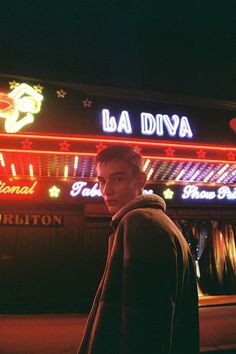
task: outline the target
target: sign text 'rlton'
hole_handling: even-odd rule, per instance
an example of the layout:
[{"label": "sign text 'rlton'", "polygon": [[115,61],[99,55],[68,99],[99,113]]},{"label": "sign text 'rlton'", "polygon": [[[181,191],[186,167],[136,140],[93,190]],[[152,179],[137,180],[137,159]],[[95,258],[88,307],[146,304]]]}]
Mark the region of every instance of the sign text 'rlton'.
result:
[{"label": "sign text 'rlton'", "polygon": [[63,216],[61,215],[49,214],[21,214],[7,213],[4,213],[0,214],[0,226],[26,226],[57,227],[62,227],[63,225]]}]

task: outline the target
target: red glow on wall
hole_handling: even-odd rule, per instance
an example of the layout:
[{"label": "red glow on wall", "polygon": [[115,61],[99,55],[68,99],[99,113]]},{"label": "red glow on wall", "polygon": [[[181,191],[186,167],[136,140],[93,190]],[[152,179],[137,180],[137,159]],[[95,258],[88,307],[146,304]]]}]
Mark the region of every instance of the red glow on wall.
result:
[{"label": "red glow on wall", "polygon": [[11,109],[11,108],[14,104],[13,99],[8,96],[7,94],[0,92],[0,112],[3,113],[7,110],[5,109]]},{"label": "red glow on wall", "polygon": [[232,118],[229,123],[230,127],[232,130],[232,131],[236,133],[236,117],[234,118]]},{"label": "red glow on wall", "polygon": [[236,151],[236,147],[226,146],[222,146],[205,144],[189,143],[185,143],[165,141],[151,141],[146,139],[142,139],[138,140],[134,138],[129,138],[129,139],[117,137],[118,138],[112,137],[107,137],[95,135],[77,135],[73,136],[49,135],[41,133],[36,135],[37,134],[17,134],[11,135],[13,134],[2,133],[4,134],[0,134],[1,138],[15,139],[18,141],[22,139],[35,139],[39,141],[42,140],[53,141],[57,140],[62,142],[63,141],[67,141],[80,143],[84,142],[89,143],[103,143],[118,144],[122,143],[131,144],[131,145],[136,144],[141,146],[152,147],[158,146],[167,147],[172,146],[170,147],[193,149],[221,150],[232,150]]}]

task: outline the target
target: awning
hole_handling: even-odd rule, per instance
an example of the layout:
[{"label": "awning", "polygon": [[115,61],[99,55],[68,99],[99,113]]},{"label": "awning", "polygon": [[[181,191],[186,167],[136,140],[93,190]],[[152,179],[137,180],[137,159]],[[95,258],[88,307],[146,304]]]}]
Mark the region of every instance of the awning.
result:
[{"label": "awning", "polygon": [[187,183],[228,184],[232,185],[236,183],[236,148],[231,146],[223,146],[202,144],[184,143],[165,141],[138,139],[126,139],[117,137],[74,135],[75,136],[61,135],[19,134],[0,134],[0,177],[17,178],[59,178],[95,180],[96,176],[96,172],[94,164],[94,158],[98,151],[109,145],[120,144],[129,144],[133,146],[143,155],[144,161],[144,168],[148,175],[149,182],[154,183]]}]

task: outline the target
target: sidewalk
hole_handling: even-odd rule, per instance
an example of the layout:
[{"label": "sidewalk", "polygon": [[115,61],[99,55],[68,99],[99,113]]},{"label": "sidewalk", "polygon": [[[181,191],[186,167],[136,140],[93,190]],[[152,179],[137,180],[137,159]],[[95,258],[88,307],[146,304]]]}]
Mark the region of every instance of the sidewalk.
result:
[{"label": "sidewalk", "polygon": [[216,347],[201,348],[200,354],[236,354],[236,349],[234,348],[227,348],[224,346],[225,347],[220,347],[214,348]]},{"label": "sidewalk", "polygon": [[[0,354],[75,354],[83,334],[85,324],[87,318],[86,314],[73,313],[71,314],[61,313],[58,314],[0,314]],[[236,295],[231,296],[199,296],[201,344],[201,354],[236,354],[236,311],[235,306],[229,307],[236,304]],[[227,333],[227,338],[224,334]]]},{"label": "sidewalk", "polygon": [[236,305],[236,295],[228,295],[210,296],[202,295],[200,296],[199,297],[199,307],[219,306],[226,305]]},{"label": "sidewalk", "polygon": [[[225,306],[236,305],[236,295],[228,295],[212,296],[200,295],[199,298],[199,309],[202,308],[221,306]],[[235,339],[235,344],[223,344],[215,346],[209,346],[205,347],[201,346],[201,354],[236,354],[236,337]]]}]

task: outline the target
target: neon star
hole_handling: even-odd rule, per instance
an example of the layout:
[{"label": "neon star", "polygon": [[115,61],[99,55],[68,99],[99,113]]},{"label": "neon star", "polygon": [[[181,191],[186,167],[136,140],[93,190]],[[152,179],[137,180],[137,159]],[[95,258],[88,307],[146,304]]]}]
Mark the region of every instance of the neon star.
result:
[{"label": "neon star", "polygon": [[65,152],[69,151],[69,149],[71,145],[72,144],[69,144],[65,139],[63,142],[59,143],[60,149],[60,151],[65,151]]},{"label": "neon star", "polygon": [[163,194],[165,199],[173,199],[174,191],[173,191],[169,188],[165,190],[164,189]]},{"label": "neon star", "polygon": [[34,85],[33,88],[34,88],[36,92],[42,93],[43,87],[44,86],[42,86],[38,84],[39,85]]},{"label": "neon star", "polygon": [[199,159],[204,158],[206,158],[206,154],[207,152],[205,150],[201,149],[196,152],[196,153]]},{"label": "neon star", "polygon": [[49,196],[52,198],[58,198],[60,194],[61,191],[60,188],[59,188],[54,185],[55,186],[52,186],[49,190]]},{"label": "neon star", "polygon": [[57,91],[57,97],[60,98],[64,98],[67,93],[62,89],[61,89]]},{"label": "neon star", "polygon": [[135,152],[140,153],[141,153],[142,149],[137,145],[135,145],[134,148]]},{"label": "neon star", "polygon": [[19,83],[14,80],[10,82],[9,83],[10,89],[13,89],[20,85]]},{"label": "neon star", "polygon": [[25,140],[21,141],[22,147],[23,149],[28,150],[26,149],[30,150],[32,147],[32,141],[27,138]]},{"label": "neon star", "polygon": [[107,147],[107,146],[102,143],[100,143],[96,145],[96,149],[97,153],[98,153]]},{"label": "neon star", "polygon": [[170,147],[169,146],[166,150],[165,148],[166,156],[171,157],[173,157],[175,152],[175,149],[174,149]]},{"label": "neon star", "polygon": [[229,160],[235,160],[235,153],[232,151],[231,151],[227,152],[228,161]]},{"label": "neon star", "polygon": [[83,106],[86,107],[91,107],[92,103],[92,101],[87,98],[84,100],[83,101]]}]

